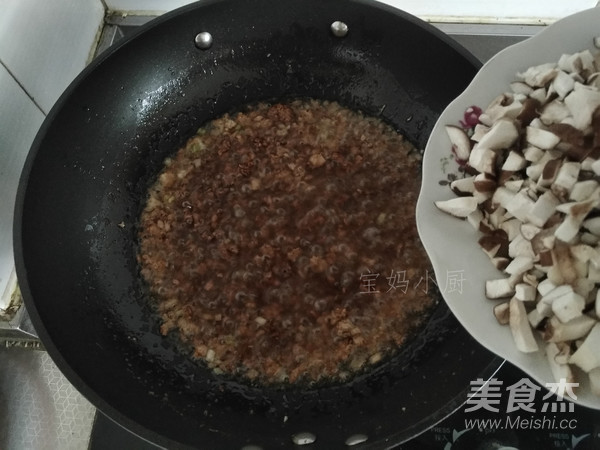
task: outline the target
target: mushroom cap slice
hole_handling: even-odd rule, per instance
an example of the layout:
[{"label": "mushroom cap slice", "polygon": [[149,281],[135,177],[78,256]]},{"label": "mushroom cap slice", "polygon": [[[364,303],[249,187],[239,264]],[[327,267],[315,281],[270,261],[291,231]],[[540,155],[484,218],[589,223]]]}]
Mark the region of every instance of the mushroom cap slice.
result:
[{"label": "mushroom cap slice", "polygon": [[510,313],[509,324],[516,346],[518,350],[527,353],[536,352],[539,348],[532,331],[523,302],[522,302],[514,297],[509,301],[509,309]]},{"label": "mushroom cap slice", "polygon": [[456,158],[462,161],[468,161],[471,150],[471,142],[465,130],[457,126],[451,125],[446,125],[445,129],[452,145],[452,148],[456,156]]},{"label": "mushroom cap slice", "polygon": [[478,143],[479,146],[493,150],[506,149],[513,145],[519,137],[519,131],[514,120],[508,119],[500,119],[494,123],[486,134],[485,133]]}]

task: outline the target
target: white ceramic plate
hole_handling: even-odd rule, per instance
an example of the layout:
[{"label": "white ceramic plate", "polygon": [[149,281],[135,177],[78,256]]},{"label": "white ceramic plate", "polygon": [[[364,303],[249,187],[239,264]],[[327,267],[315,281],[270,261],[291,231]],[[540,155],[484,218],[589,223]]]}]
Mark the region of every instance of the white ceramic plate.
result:
[{"label": "white ceramic plate", "polygon": [[[519,367],[542,385],[554,381],[543,350],[533,354],[525,354],[515,348],[509,326],[500,326],[493,315],[492,307],[496,302],[486,299],[484,292],[485,280],[503,277],[492,265],[477,243],[480,234],[468,223],[443,213],[435,207],[434,202],[454,197],[448,186],[441,186],[438,181],[446,179],[448,172],[456,172],[457,166],[453,160],[444,168],[444,162],[450,155],[451,145],[444,128],[446,124],[458,125],[468,107],[474,104],[485,109],[492,100],[500,94],[509,90],[509,83],[515,79],[515,74],[524,71],[530,66],[550,62],[557,62],[562,53],[574,53],[588,48],[593,50],[593,38],[600,35],[600,8],[594,8],[564,18],[527,40],[503,50],[484,65],[464,92],[445,109],[435,126],[426,147],[423,164],[423,183],[417,206],[417,224],[421,238],[432,262],[437,282],[449,307],[469,333],[485,347]],[[591,394],[586,375],[577,371],[576,375],[580,384],[577,394],[577,403],[600,410],[600,397]]]}]

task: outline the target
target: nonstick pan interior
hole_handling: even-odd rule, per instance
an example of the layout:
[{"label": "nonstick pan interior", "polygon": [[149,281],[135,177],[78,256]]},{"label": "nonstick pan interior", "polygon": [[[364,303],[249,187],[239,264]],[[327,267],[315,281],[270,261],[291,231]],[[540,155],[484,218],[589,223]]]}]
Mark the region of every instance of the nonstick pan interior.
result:
[{"label": "nonstick pan interior", "polygon": [[[183,355],[174,343],[161,337],[138,272],[135,256],[136,222],[146,191],[167,156],[172,153],[207,120],[260,100],[308,97],[331,100],[382,118],[422,149],[439,113],[468,84],[478,68],[475,59],[435,29],[408,15],[376,2],[340,0],[226,0],[201,2],[170,13],[141,28],[141,32],[96,60],[74,81],[49,114],[33,144],[19,187],[14,233],[17,273],[28,311],[50,355],[72,383],[103,412],[136,433],[168,447],[219,448],[237,449],[251,444],[273,449],[290,446],[301,437],[317,437],[311,448],[341,448],[349,437],[358,434],[368,437],[363,446],[384,447],[407,438],[435,422],[457,405],[470,381],[489,369],[493,357],[470,339],[441,302],[422,333],[396,357],[346,385],[315,388],[266,389],[244,385],[209,372]],[[212,47],[197,46],[196,36],[203,31],[212,34]],[[330,27],[337,20],[348,25],[348,34],[337,36]]]}]

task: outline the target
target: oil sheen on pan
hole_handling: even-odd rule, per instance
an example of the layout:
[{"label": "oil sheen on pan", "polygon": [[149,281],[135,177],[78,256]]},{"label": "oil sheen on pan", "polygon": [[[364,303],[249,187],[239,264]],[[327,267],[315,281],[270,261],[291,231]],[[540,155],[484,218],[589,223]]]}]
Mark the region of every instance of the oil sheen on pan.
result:
[{"label": "oil sheen on pan", "polygon": [[265,383],[342,381],[392,354],[417,329],[433,302],[426,289],[418,287],[417,280],[426,278],[430,266],[417,234],[414,214],[420,181],[421,154],[389,125],[331,102],[298,100],[285,103],[253,105],[236,114],[226,115],[202,127],[165,165],[149,193],[141,218],[139,263],[162,320],[161,334],[175,333],[193,355],[215,371]]}]

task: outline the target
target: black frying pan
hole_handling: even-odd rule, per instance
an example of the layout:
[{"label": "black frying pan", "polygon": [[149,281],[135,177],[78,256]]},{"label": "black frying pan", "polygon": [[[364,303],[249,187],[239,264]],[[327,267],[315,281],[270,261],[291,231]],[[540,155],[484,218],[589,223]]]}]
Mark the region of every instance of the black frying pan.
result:
[{"label": "black frying pan", "polygon": [[[117,48],[98,58],[74,81],[49,114],[32,147],[19,187],[15,223],[15,251],[18,277],[30,316],[52,358],[73,384],[103,412],[141,436],[170,447],[241,449],[245,444],[273,448],[293,446],[293,436],[305,431],[317,436],[312,448],[341,448],[349,437],[360,433],[368,438],[363,447],[386,447],[410,437],[441,418],[465,399],[469,382],[488,369],[493,357],[470,339],[441,302],[422,333],[392,359],[348,384],[318,388],[293,387],[274,389],[247,386],[215,375],[183,356],[174,343],[159,336],[157,321],[148,305],[146,291],[140,282],[135,259],[136,222],[147,187],[159,170],[165,156],[175,151],[203,122],[246,104],[261,100],[307,97],[335,100],[389,122],[422,149],[439,113],[469,82],[479,66],[475,58],[432,27],[395,9],[365,0],[230,0],[201,2],[163,16]],[[211,33],[214,43],[208,50],[196,47],[195,36],[204,31]],[[333,34],[329,26],[339,19],[350,27],[344,38]]]}]

